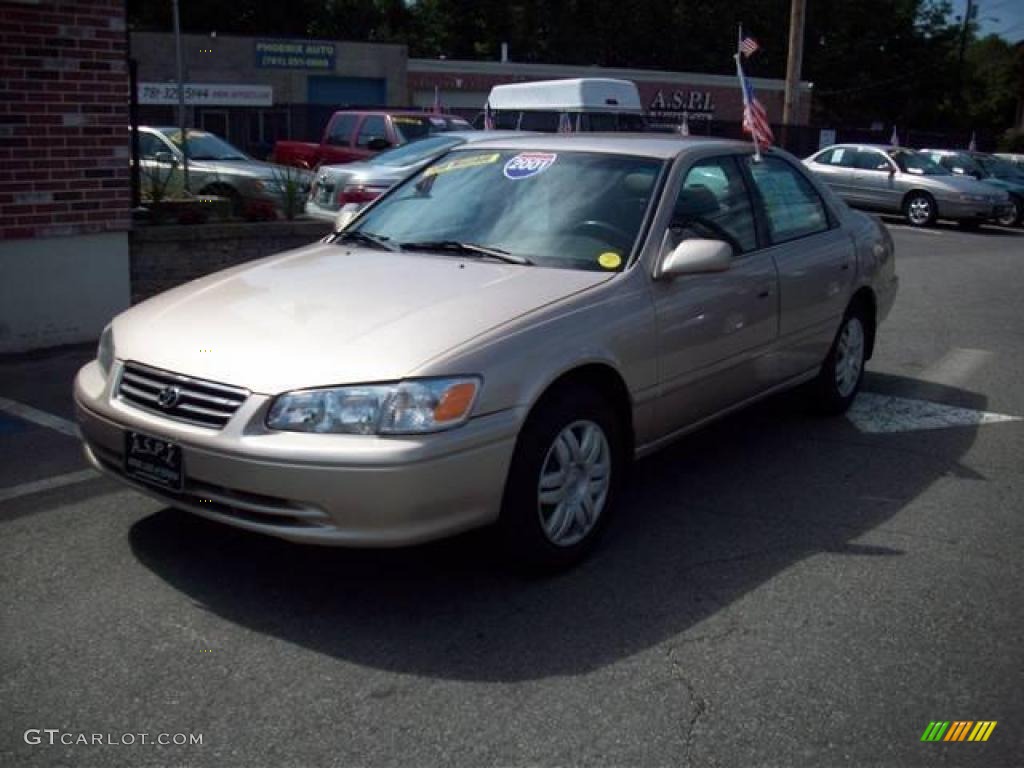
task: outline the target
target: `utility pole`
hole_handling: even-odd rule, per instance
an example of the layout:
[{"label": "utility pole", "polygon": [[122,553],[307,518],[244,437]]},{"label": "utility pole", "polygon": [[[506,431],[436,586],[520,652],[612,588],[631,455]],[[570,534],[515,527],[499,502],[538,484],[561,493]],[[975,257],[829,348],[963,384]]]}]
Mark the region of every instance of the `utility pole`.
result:
[{"label": "utility pole", "polygon": [[788,46],[788,54],[784,97],[783,120],[783,143],[787,140],[788,127],[798,120],[799,91],[802,63],[806,0],[792,0]]},{"label": "utility pole", "polygon": [[957,83],[957,90],[956,94],[957,104],[962,107],[964,101],[963,96],[963,73],[966,45],[970,26],[970,22],[977,13],[978,8],[973,0],[967,0],[966,6],[961,26],[958,54]]},{"label": "utility pole", "polygon": [[182,138],[184,190],[189,192],[189,179],[187,133],[183,64],[182,43],[180,25],[179,0],[172,0],[173,8],[173,19],[176,48],[178,92],[178,122]]}]

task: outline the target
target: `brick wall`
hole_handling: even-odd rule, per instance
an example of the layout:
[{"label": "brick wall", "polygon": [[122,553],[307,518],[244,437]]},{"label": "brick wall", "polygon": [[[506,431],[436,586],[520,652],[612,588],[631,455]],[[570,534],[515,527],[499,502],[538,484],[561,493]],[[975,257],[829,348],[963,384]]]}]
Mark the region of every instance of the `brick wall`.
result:
[{"label": "brick wall", "polygon": [[0,0],[0,240],[85,234],[128,230],[130,205],[128,109],[129,91],[126,57],[124,0]]}]

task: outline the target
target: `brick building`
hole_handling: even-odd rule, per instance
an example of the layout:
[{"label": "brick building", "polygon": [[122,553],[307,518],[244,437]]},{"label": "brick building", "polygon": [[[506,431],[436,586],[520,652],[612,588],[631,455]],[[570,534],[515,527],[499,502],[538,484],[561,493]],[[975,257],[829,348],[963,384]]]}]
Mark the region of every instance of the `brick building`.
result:
[{"label": "brick building", "polygon": [[129,303],[129,189],[128,79],[126,59],[125,6],[123,0],[0,0],[0,353],[95,339],[108,319]]}]

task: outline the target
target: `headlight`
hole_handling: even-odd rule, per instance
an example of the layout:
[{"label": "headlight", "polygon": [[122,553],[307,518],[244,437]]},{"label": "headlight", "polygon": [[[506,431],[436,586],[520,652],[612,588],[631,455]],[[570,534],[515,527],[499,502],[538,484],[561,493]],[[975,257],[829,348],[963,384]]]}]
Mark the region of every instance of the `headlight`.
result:
[{"label": "headlight", "polygon": [[991,201],[987,195],[973,194],[961,194],[959,197],[960,200],[966,202],[976,202],[983,203]]},{"label": "headlight", "polygon": [[275,430],[322,433],[378,434],[410,434],[436,432],[462,425],[468,418],[480,386],[478,377],[457,377],[453,378],[413,380],[387,384],[304,390],[286,393],[275,399],[267,418],[267,427]]},{"label": "headlight", "polygon": [[108,324],[104,329],[101,335],[97,351],[97,360],[99,365],[105,376],[109,376],[115,357],[112,325]]}]

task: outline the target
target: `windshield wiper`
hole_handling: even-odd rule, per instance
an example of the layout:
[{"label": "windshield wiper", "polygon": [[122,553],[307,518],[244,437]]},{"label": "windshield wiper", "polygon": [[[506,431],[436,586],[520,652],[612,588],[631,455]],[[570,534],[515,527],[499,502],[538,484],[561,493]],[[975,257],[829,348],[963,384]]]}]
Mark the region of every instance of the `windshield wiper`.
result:
[{"label": "windshield wiper", "polygon": [[470,243],[451,240],[443,240],[439,241],[429,241],[402,243],[402,248],[408,250],[416,250],[449,252],[480,257],[489,257],[510,263],[522,265],[534,265],[532,261],[524,256],[511,253],[502,249]]},{"label": "windshield wiper", "polygon": [[337,233],[336,242],[348,240],[370,245],[387,251],[396,252],[402,249],[393,243],[387,242],[389,238],[360,230],[345,230]]}]

